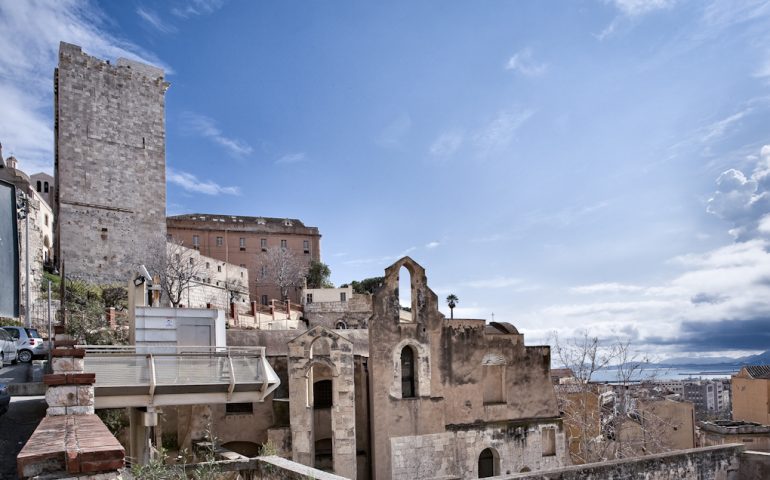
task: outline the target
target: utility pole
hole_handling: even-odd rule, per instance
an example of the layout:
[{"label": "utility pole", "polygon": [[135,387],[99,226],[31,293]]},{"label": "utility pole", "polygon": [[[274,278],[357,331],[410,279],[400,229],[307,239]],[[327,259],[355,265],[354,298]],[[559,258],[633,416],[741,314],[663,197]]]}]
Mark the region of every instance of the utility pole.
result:
[{"label": "utility pole", "polygon": [[27,196],[25,220],[25,327],[32,327],[31,321],[30,300],[30,293],[29,289],[30,279],[30,266],[29,243],[29,197]]},{"label": "utility pole", "polygon": [[51,280],[48,280],[47,297],[48,302],[47,306],[48,334],[48,360],[50,365],[51,361],[52,349],[53,345],[52,326],[51,298],[51,292],[52,284]]}]

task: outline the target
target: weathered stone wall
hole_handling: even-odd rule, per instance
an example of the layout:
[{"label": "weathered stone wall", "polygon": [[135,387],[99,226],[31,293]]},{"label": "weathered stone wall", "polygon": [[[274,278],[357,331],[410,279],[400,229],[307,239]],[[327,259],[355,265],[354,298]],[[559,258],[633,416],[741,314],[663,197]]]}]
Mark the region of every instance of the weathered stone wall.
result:
[{"label": "weathered stone wall", "polygon": [[330,415],[332,455],[334,472],[347,478],[356,479],[355,391],[353,352],[353,345],[351,341],[332,331],[321,327],[315,327],[289,342],[288,367],[292,439],[292,457],[294,461],[314,467],[316,458],[315,441],[323,438],[315,425],[315,418],[313,394],[313,385],[316,380],[316,369],[330,370],[332,383],[332,405]]},{"label": "weathered stone wall", "polygon": [[630,479],[661,480],[740,480],[741,458],[742,445],[728,445],[730,446],[710,447],[676,451],[662,454],[568,467],[542,472],[525,473],[495,477],[500,479],[555,480],[623,480]]},{"label": "weathered stone wall", "polygon": [[[288,342],[302,334],[296,330],[253,330],[227,329],[227,346],[264,346],[268,357],[288,355]],[[369,332],[366,330],[347,330],[345,331],[335,331],[340,335],[350,340],[353,344],[353,352],[355,356],[369,357]]]},{"label": "weathered stone wall", "polygon": [[164,79],[162,70],[121,60],[114,65],[83,53],[80,47],[61,42],[58,67],[55,74],[55,169],[56,175],[57,259],[65,262],[67,275],[99,283],[124,282],[142,264],[148,264],[150,252],[157,252],[166,235],[165,146],[164,95],[169,85]]},{"label": "weathered stone wall", "polygon": [[481,425],[476,428],[468,428],[437,434],[391,438],[391,466],[393,479],[438,478],[443,477],[472,478],[476,476],[479,456],[482,451],[487,448],[493,449],[499,459],[497,468],[501,474],[509,474],[527,469],[531,471],[557,468],[563,465],[566,452],[564,436],[556,436],[556,451],[554,455],[545,455],[542,431],[549,428],[559,431],[561,427],[561,422],[521,423],[512,422],[508,424],[495,424]]},{"label": "weathered stone wall", "polygon": [[336,329],[341,322],[346,329],[364,329],[368,328],[368,322],[372,312],[372,297],[368,294],[352,294],[347,301],[317,301],[315,300],[311,303],[306,303],[304,307],[304,315],[309,321],[310,327],[318,325],[331,329]]},{"label": "weathered stone wall", "polygon": [[753,451],[745,451],[741,454],[740,461],[740,473],[737,480],[765,480],[770,478],[770,453]]}]

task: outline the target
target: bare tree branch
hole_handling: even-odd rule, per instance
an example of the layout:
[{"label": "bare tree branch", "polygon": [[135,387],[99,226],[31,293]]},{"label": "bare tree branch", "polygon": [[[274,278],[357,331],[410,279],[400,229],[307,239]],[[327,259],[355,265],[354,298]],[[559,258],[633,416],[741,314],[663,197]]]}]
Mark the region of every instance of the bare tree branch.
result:
[{"label": "bare tree branch", "polygon": [[185,294],[194,281],[198,281],[204,269],[197,252],[184,246],[181,242],[163,240],[162,246],[153,256],[149,266],[152,274],[160,276],[160,284],[162,292],[174,308],[178,308]]},{"label": "bare tree branch", "polygon": [[281,295],[281,300],[285,301],[288,297],[290,287],[301,287],[308,270],[308,266],[301,261],[288,249],[281,247],[270,247],[265,254],[265,262],[267,269],[267,274],[271,281],[279,287]]}]

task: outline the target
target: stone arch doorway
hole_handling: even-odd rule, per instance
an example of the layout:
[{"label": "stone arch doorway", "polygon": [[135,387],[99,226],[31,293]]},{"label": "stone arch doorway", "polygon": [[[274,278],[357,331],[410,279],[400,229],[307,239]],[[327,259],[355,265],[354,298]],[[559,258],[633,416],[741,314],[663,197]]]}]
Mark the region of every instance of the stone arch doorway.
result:
[{"label": "stone arch doorway", "polygon": [[486,448],[479,453],[478,464],[478,478],[485,478],[499,475],[500,467],[499,455],[495,449],[491,448]]},{"label": "stone arch doorway", "polygon": [[352,342],[333,331],[317,325],[289,342],[288,368],[292,442],[292,459],[305,465],[333,472],[346,478],[355,479],[357,471],[356,457],[354,371]]}]

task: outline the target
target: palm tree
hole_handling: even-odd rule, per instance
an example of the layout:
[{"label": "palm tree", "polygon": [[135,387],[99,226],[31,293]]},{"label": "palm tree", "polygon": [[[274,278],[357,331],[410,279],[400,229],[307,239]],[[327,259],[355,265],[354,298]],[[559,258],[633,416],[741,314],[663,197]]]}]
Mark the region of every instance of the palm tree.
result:
[{"label": "palm tree", "polygon": [[453,311],[457,303],[459,303],[459,298],[454,294],[449,294],[446,299],[448,305],[450,309],[450,319],[453,319]]}]

